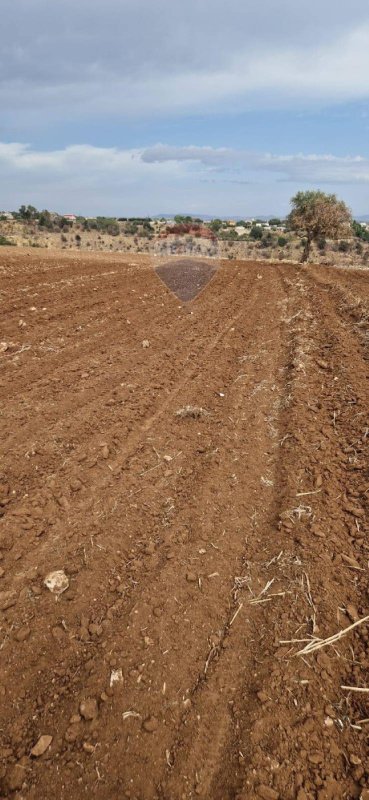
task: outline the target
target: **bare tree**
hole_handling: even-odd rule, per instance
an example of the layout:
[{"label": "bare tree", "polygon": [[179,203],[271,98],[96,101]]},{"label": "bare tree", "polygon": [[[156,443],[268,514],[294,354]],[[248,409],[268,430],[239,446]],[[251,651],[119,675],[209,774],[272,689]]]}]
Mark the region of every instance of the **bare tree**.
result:
[{"label": "bare tree", "polygon": [[322,238],[336,239],[340,237],[352,235],[352,217],[349,208],[333,194],[328,195],[320,191],[306,191],[297,193],[291,200],[292,209],[288,219],[288,226],[305,239],[304,247],[301,261],[306,262],[310,255],[312,244]]}]

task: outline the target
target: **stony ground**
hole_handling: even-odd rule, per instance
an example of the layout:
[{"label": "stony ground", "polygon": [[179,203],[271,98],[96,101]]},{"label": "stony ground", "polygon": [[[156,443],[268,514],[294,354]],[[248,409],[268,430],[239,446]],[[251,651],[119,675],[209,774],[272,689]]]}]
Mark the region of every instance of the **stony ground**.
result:
[{"label": "stony ground", "polygon": [[[196,299],[183,303],[166,287],[147,258],[52,253],[1,248],[1,419],[4,443],[0,479],[0,796],[29,800],[85,798],[147,800],[315,800],[369,798],[369,709],[368,474],[369,273],[253,262],[223,262]],[[344,631],[330,646],[323,640]]]}]

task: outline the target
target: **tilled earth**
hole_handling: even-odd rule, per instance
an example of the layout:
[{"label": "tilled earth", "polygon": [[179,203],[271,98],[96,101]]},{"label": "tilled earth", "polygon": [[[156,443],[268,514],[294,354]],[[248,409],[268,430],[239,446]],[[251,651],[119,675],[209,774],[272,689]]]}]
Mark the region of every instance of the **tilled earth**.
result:
[{"label": "tilled earth", "polygon": [[[76,256],[1,249],[1,415],[3,452],[0,481],[0,796],[31,800],[76,800],[87,797],[140,800],[315,800],[369,797],[369,641],[368,543],[368,449],[369,273],[261,263],[224,262],[195,300],[183,304],[161,281],[149,259],[112,256]],[[65,592],[55,595],[43,582],[53,571],[63,571]],[[359,622],[330,646],[323,640]],[[318,646],[312,653],[298,654],[314,640]]]}]

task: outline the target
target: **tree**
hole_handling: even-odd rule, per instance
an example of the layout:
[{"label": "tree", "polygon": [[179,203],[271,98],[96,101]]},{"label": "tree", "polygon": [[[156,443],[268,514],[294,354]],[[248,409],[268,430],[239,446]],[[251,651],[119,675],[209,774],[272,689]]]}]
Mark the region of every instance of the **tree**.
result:
[{"label": "tree", "polygon": [[255,240],[261,240],[263,237],[263,231],[261,227],[257,225],[253,225],[250,231],[249,238]]},{"label": "tree", "polygon": [[288,227],[304,238],[303,252],[301,261],[305,262],[308,260],[313,242],[317,242],[320,238],[325,237],[336,239],[342,236],[349,236],[352,229],[352,219],[350,211],[344,202],[337,199],[336,195],[311,190],[297,193],[291,200],[292,209],[288,219]]},{"label": "tree", "polygon": [[27,206],[23,205],[19,208],[19,215],[21,219],[28,220],[35,219],[38,217],[38,213],[39,213],[36,208],[31,205]]}]

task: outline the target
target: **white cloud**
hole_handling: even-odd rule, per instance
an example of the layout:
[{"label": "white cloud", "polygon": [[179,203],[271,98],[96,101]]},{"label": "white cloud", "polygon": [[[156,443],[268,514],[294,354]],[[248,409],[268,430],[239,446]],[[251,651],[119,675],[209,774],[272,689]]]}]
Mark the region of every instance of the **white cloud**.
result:
[{"label": "white cloud", "polygon": [[[158,145],[144,149],[101,148],[88,145],[76,145],[57,150],[39,151],[21,143],[0,143],[0,182],[2,186],[2,205],[11,209],[25,202],[63,212],[71,210],[87,214],[151,214],[175,211],[222,214],[240,212],[243,207],[250,213],[267,213],[286,209],[289,197],[299,188],[313,186],[331,189],[337,184],[345,185],[344,195],[351,203],[354,196],[364,203],[369,181],[369,159],[358,156],[337,157],[330,155],[280,155],[256,153],[228,148],[196,147],[177,147]],[[365,210],[365,204],[357,212]]]},{"label": "white cloud", "polygon": [[158,144],[142,151],[142,160],[148,163],[186,162],[192,165],[199,165],[205,169],[219,173],[225,173],[231,171],[261,173],[275,173],[281,180],[309,183],[367,183],[369,179],[369,159],[358,156],[349,156],[339,157],[331,155],[302,154],[287,155],[260,154],[247,151],[228,148],[199,147],[195,146],[177,147]]}]

